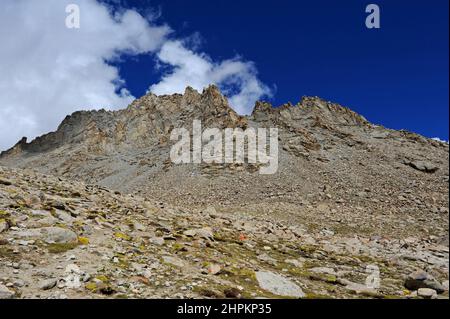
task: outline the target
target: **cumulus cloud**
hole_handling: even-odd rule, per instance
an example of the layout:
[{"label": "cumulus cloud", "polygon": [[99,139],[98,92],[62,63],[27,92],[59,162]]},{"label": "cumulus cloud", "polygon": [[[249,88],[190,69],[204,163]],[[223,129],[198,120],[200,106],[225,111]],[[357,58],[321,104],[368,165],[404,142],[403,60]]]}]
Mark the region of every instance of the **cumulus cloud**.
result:
[{"label": "cumulus cloud", "polygon": [[[151,91],[159,94],[181,92],[189,85],[199,90],[213,83],[219,85],[229,97],[232,105],[240,113],[249,113],[256,99],[271,94],[270,89],[258,80],[255,66],[238,58],[222,61],[214,61],[204,53],[197,53],[188,39],[180,40],[173,39],[171,27],[155,22],[160,15],[153,9],[143,16],[134,10],[118,9],[116,0],[42,0],[38,1],[24,0],[3,0],[0,14],[0,151],[10,147],[24,135],[30,139],[53,130],[67,114],[84,109],[119,109],[127,106],[135,97],[127,90],[125,80],[120,77],[118,69],[110,62],[129,56],[144,54],[155,55],[157,62],[168,65],[171,71],[163,74],[160,82],[149,87]],[[81,16],[79,29],[68,29],[65,24],[67,4],[79,4]]]},{"label": "cumulus cloud", "polygon": [[125,54],[134,55],[143,53],[156,52],[164,42],[171,29],[166,26],[155,26],[134,11],[126,10],[113,14],[107,7],[94,0],[76,0],[81,12],[80,29],[68,29],[65,24],[66,14],[66,6],[75,1],[65,0],[42,0],[38,1],[20,0],[2,0],[2,10],[0,10],[0,41],[2,48],[0,52],[0,150],[11,146],[23,136],[31,138],[54,129],[66,115],[80,109],[119,108],[127,106],[134,98],[124,87],[124,82],[120,77],[117,69],[107,63]]},{"label": "cumulus cloud", "polygon": [[230,103],[237,112],[241,114],[250,114],[256,100],[263,97],[272,95],[271,89],[260,81],[257,75],[257,71],[253,63],[244,61],[238,58],[217,62],[213,61],[206,53],[197,53],[191,50],[184,45],[183,41],[177,40],[175,41],[167,41],[162,47],[157,56],[159,61],[170,66],[171,70],[164,75],[160,82],[151,86],[149,90],[158,95],[163,94],[182,93],[187,84],[195,89],[201,90],[210,84],[217,84],[229,98]]}]

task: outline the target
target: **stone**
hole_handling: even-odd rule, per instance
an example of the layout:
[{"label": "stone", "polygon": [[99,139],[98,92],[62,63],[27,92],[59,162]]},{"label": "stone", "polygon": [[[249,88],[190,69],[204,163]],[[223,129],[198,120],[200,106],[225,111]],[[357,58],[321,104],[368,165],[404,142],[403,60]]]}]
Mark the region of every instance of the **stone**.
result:
[{"label": "stone", "polygon": [[299,261],[301,260],[293,259],[286,259],[285,262],[286,263],[290,264],[298,268],[304,267],[303,266],[303,262]]},{"label": "stone", "polygon": [[449,291],[449,280],[447,280],[443,282],[442,285],[445,291]]},{"label": "stone", "polygon": [[50,217],[52,216],[50,212],[43,210],[31,210],[31,216],[36,217]]},{"label": "stone", "polygon": [[418,288],[417,295],[420,297],[427,299],[431,299],[437,296],[437,294],[436,290],[428,288],[420,288],[419,290]]},{"label": "stone", "polygon": [[276,260],[268,255],[269,254],[264,253],[257,256],[257,258],[258,260],[263,261],[272,265],[276,265],[277,264]]},{"label": "stone", "polygon": [[212,216],[216,216],[217,214],[217,212],[214,206],[208,206],[204,211],[204,213],[208,214]]},{"label": "stone", "polygon": [[134,230],[139,231],[145,231],[146,229],[144,225],[138,222],[134,222],[133,225]]},{"label": "stone", "polygon": [[183,268],[185,265],[185,263],[180,259],[176,257],[168,256],[163,256],[162,258],[165,263],[181,268]]},{"label": "stone", "polygon": [[212,229],[209,227],[206,227],[196,230],[196,236],[198,236],[198,237],[210,240],[213,240],[214,235]]},{"label": "stone", "polygon": [[3,299],[10,299],[14,298],[15,295],[16,294],[12,291],[7,287],[1,284],[0,285],[0,300]]},{"label": "stone", "polygon": [[159,246],[163,246],[165,242],[164,238],[160,237],[152,237],[154,238],[150,238],[150,242],[155,245]]},{"label": "stone", "polygon": [[409,289],[410,290],[417,290],[421,288],[428,288],[433,289],[438,293],[443,293],[446,289],[430,275],[424,271],[420,270],[419,270],[410,274],[406,279],[404,284],[405,288]]},{"label": "stone", "polygon": [[370,297],[376,297],[379,295],[376,289],[368,287],[368,286],[362,284],[351,282],[347,280],[339,280],[338,278],[338,282],[342,284],[345,284],[345,288],[350,291],[359,295],[362,295]]},{"label": "stone", "polygon": [[62,210],[56,209],[55,210],[55,214],[58,219],[68,224],[71,224],[73,222],[74,218],[68,213]]},{"label": "stone", "polygon": [[75,264],[68,264],[65,269],[66,274],[67,273],[71,273],[80,274],[82,273],[79,267]]},{"label": "stone", "polygon": [[8,230],[9,226],[8,222],[6,220],[2,219],[0,219],[0,233],[4,232],[4,231]]},{"label": "stone", "polygon": [[47,216],[49,217],[45,217],[37,221],[37,225],[44,227],[48,226],[52,226],[59,222],[60,221],[56,218],[52,216]]},{"label": "stone", "polygon": [[40,238],[42,235],[41,231],[38,229],[25,229],[21,230],[15,231],[14,230],[13,235],[16,238],[23,238],[27,239],[36,238]]},{"label": "stone", "polygon": [[256,278],[260,287],[265,290],[270,292],[276,295],[288,297],[304,298],[306,295],[298,285],[294,283],[290,280],[280,275],[271,272],[265,271],[256,271]]},{"label": "stone", "polygon": [[240,290],[236,288],[228,288],[224,290],[224,294],[226,298],[229,298],[238,299],[242,297]]},{"label": "stone", "polygon": [[48,279],[41,281],[39,284],[39,289],[44,290],[49,290],[53,288],[57,285],[57,280],[55,279]]},{"label": "stone", "polygon": [[82,277],[84,274],[76,264],[70,264],[66,266],[65,272],[67,275],[64,279],[64,286],[68,288],[77,289],[81,287]]},{"label": "stone", "polygon": [[189,229],[191,230],[187,230],[183,232],[184,235],[188,237],[194,237],[197,233],[197,231],[193,229]]},{"label": "stone", "polygon": [[11,186],[12,184],[12,182],[6,179],[0,178],[0,185]]},{"label": "stone", "polygon": [[222,271],[222,267],[220,265],[216,264],[212,264],[208,266],[207,270],[209,274],[214,275],[218,274]]},{"label": "stone", "polygon": [[42,228],[43,238],[44,236],[44,241],[47,243],[70,243],[77,242],[78,238],[78,236],[72,231],[71,230],[59,227],[45,227],[47,228]]},{"label": "stone", "polygon": [[411,161],[413,162],[407,161],[406,164],[414,168],[415,169],[423,172],[432,173],[436,172],[439,168],[439,167],[429,162],[425,161]]}]

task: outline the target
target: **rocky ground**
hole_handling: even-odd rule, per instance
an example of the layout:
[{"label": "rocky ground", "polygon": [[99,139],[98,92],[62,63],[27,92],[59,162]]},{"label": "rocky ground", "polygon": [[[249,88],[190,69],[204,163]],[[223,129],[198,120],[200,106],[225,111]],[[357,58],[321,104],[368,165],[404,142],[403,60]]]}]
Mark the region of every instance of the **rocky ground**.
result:
[{"label": "rocky ground", "polygon": [[[376,224],[366,219],[369,232],[349,232],[331,224],[307,218],[302,222],[281,217],[277,214],[235,210],[231,211],[221,207],[185,208],[133,195],[128,195],[64,178],[41,174],[29,169],[23,170],[0,167],[0,298],[287,298],[448,298],[448,271],[449,267],[448,228],[448,208],[436,210],[434,220],[440,220],[443,236],[435,235],[437,227],[434,222],[420,224],[420,231],[392,236],[375,235]],[[327,208],[310,206],[309,210],[322,209],[323,216],[338,215]],[[380,282],[376,286],[378,270]]]}]

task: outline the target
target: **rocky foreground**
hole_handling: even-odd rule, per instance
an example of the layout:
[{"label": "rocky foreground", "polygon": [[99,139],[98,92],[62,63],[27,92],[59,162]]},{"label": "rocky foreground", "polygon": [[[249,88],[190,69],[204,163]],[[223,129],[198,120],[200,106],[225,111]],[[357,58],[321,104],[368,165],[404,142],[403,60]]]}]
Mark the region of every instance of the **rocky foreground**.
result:
[{"label": "rocky foreground", "polygon": [[[0,167],[0,298],[291,298],[448,298],[449,245],[448,240],[448,207],[436,207],[432,217],[422,217],[422,222],[415,220],[416,231],[400,232],[401,224],[397,224],[398,236],[376,235],[376,225],[374,217],[359,216],[359,230],[370,221],[370,232],[349,232],[321,223],[322,218],[336,221],[336,212],[314,204],[308,208],[323,212],[314,224],[306,215],[304,223],[294,223],[276,214],[253,213],[251,209],[229,211],[211,206],[200,208],[178,207],[134,195],[123,195],[119,192],[59,177],[44,175],[28,169],[23,170]],[[388,215],[378,217],[388,219]]]}]

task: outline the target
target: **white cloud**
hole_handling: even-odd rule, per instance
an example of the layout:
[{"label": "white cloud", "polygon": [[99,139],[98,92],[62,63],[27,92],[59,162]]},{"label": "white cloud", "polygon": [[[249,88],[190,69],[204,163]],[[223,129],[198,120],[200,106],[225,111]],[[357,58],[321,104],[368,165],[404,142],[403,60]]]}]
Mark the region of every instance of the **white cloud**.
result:
[{"label": "white cloud", "polygon": [[[125,54],[137,54],[157,51],[165,40],[171,30],[166,26],[154,26],[134,11],[124,11],[119,14],[112,14],[107,7],[94,0],[42,0],[38,1],[20,0],[3,0],[0,15],[0,149],[9,148],[23,136],[31,138],[55,129],[61,120],[68,114],[80,109],[119,108],[126,106],[135,98],[124,88],[117,69],[106,62]],[[65,9],[68,3],[75,3],[79,5],[81,14],[81,29],[68,29],[65,25],[66,14]]]},{"label": "white cloud", "polygon": [[449,144],[449,141],[445,140],[442,139],[438,137],[435,137],[431,139],[433,140],[444,143]]},{"label": "white cloud", "polygon": [[152,85],[149,90],[157,95],[162,94],[182,93],[187,85],[199,90],[211,84],[217,84],[229,98],[231,106],[240,114],[249,114],[253,110],[254,102],[261,97],[273,95],[270,89],[257,78],[257,71],[253,63],[242,61],[238,58],[217,62],[213,61],[209,56],[204,53],[197,53],[187,48],[182,41],[177,41],[167,41],[162,47],[157,56],[160,61],[171,66],[172,70],[165,74],[159,83]]},{"label": "white cloud", "polygon": [[[164,74],[160,82],[150,87],[151,91],[161,94],[181,92],[189,85],[199,90],[213,83],[219,85],[229,97],[231,105],[241,114],[249,113],[258,98],[271,95],[270,89],[258,80],[256,69],[253,64],[237,58],[218,62],[214,61],[205,54],[189,50],[188,45],[195,48],[197,34],[182,41],[171,39],[170,35],[172,31],[167,25],[156,25],[157,11],[149,11],[144,17],[132,10],[111,10],[111,3],[122,3],[114,0],[100,2],[96,0],[2,0],[0,15],[0,151],[10,147],[25,135],[30,139],[55,129],[66,115],[81,109],[116,109],[126,107],[134,98],[126,88],[126,82],[120,78],[118,69],[109,63],[126,55],[156,54],[157,61],[171,66],[171,72]],[[71,3],[79,4],[81,16],[81,29],[66,29],[66,6]]]}]

